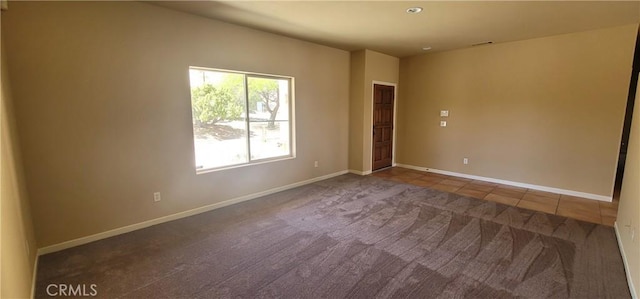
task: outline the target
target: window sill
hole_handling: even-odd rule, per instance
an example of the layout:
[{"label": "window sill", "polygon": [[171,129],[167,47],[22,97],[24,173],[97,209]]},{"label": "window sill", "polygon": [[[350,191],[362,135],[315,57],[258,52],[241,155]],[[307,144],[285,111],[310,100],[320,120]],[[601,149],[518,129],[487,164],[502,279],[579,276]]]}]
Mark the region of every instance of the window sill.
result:
[{"label": "window sill", "polygon": [[295,156],[286,156],[284,157],[269,158],[267,159],[259,160],[247,163],[231,165],[229,166],[224,166],[215,168],[197,169],[196,172],[197,175],[215,172],[239,168],[270,163],[295,159]]}]

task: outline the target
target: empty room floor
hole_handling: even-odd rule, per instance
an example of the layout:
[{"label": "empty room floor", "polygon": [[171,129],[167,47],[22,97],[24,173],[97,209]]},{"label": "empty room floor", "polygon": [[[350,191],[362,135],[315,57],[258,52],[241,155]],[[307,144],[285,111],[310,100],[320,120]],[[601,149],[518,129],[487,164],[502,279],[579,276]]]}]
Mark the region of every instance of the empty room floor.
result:
[{"label": "empty room floor", "polygon": [[48,285],[64,283],[75,286],[94,286],[96,297],[109,298],[515,298],[630,298],[622,259],[619,252],[614,231],[611,227],[470,197],[369,176],[347,174],[252,200],[41,256],[38,263],[36,298],[49,298]]},{"label": "empty room floor", "polygon": [[618,197],[614,196],[613,202],[604,202],[583,198],[494,183],[451,176],[435,173],[421,171],[398,167],[394,167],[374,172],[372,176],[448,192],[475,198],[547,213],[598,224],[613,226],[616,219],[618,207]]}]

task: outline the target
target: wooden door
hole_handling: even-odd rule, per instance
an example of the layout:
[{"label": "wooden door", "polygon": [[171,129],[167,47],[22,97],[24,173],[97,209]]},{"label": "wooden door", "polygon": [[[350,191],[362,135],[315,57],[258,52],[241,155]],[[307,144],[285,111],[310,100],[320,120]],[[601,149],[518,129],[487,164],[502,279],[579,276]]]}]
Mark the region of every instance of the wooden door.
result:
[{"label": "wooden door", "polygon": [[373,120],[373,165],[372,169],[375,170],[392,166],[393,134],[394,112],[394,86],[390,86],[374,84]]}]

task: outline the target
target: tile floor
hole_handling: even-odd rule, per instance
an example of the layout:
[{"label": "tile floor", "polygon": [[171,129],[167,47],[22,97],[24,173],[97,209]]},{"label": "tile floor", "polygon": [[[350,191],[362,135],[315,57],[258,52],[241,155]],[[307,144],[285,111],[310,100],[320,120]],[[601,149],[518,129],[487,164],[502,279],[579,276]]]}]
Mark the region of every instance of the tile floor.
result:
[{"label": "tile floor", "polygon": [[374,172],[370,175],[382,178],[458,194],[466,196],[548,213],[599,224],[613,226],[616,219],[618,204],[616,195],[611,203],[535,190],[488,182],[444,175],[397,167],[393,167]]}]

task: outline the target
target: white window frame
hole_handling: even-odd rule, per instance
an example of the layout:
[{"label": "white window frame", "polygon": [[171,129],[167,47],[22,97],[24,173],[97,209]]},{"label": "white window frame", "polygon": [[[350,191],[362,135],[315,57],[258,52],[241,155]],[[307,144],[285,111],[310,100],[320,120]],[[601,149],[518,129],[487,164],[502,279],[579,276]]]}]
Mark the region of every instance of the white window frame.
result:
[{"label": "white window frame", "polygon": [[[201,174],[223,170],[231,169],[274,162],[288,160],[296,158],[295,109],[295,78],[291,76],[269,74],[213,68],[194,66],[189,66],[189,71],[193,69],[198,70],[236,74],[240,74],[244,76],[244,83],[246,107],[247,143],[247,162],[226,165],[217,167],[203,168],[198,169],[196,164],[194,166],[197,174]],[[288,111],[289,121],[289,154],[281,156],[258,159],[251,159],[250,133],[249,126],[251,122],[249,114],[248,79],[250,77],[283,80],[289,81],[288,87],[289,103]],[[194,146],[193,155],[195,163],[195,129],[193,126],[193,114],[191,114],[193,144]],[[189,100],[190,106],[192,105],[191,92],[191,86],[189,83]],[[188,72],[189,79],[190,75]]]}]

